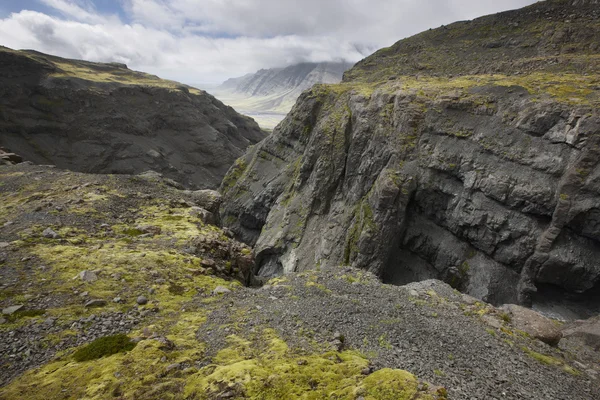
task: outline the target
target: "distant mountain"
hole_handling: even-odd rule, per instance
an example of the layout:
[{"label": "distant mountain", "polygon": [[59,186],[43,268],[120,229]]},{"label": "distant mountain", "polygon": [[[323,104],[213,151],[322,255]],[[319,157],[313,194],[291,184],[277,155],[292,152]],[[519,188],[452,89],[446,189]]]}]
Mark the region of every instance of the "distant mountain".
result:
[{"label": "distant mountain", "polygon": [[0,144],[27,160],[39,164],[50,164],[80,172],[137,174],[149,170],[154,170],[189,187],[216,188],[228,169],[247,147],[260,141],[265,134],[253,120],[240,114],[205,92],[176,82],[164,80],[152,75],[130,70],[124,65],[112,63],[108,64],[65,59],[32,51],[17,51],[0,46]]},{"label": "distant mountain", "polygon": [[254,117],[263,127],[272,128],[285,117],[303,91],[318,83],[339,83],[344,72],[351,68],[353,64],[346,62],[325,62],[323,63],[302,63],[282,68],[262,69],[254,73],[248,74],[241,77],[229,79],[220,86],[210,91],[214,95],[225,103],[233,107],[240,112]]}]

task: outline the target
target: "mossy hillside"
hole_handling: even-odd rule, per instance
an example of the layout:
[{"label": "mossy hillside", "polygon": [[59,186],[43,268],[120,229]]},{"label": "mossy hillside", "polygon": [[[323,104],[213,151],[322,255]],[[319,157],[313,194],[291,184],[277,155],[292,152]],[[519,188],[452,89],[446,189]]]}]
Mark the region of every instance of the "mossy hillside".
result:
[{"label": "mossy hillside", "polygon": [[93,63],[84,61],[66,59],[35,52],[13,50],[5,47],[0,47],[0,52],[11,54],[17,57],[23,57],[41,65],[50,72],[49,76],[53,78],[64,79],[75,78],[95,83],[117,83],[123,85],[150,86],[180,91],[185,91],[194,94],[200,94],[201,90],[186,86],[174,81],[165,80],[153,75],[141,72],[129,70],[123,66],[112,64]]},{"label": "mossy hillside", "polygon": [[332,93],[342,94],[347,93],[358,93],[368,97],[376,91],[393,94],[399,91],[412,92],[430,100],[434,100],[450,92],[457,93],[464,98],[474,98],[473,89],[480,87],[495,86],[511,88],[512,87],[525,88],[534,101],[550,100],[573,105],[593,106],[597,107],[600,103],[600,73],[590,74],[560,73],[540,71],[527,74],[514,75],[498,74],[469,74],[455,77],[400,75],[393,81],[373,82],[345,82],[334,85],[326,85]]},{"label": "mossy hillside", "polygon": [[598,73],[598,63],[594,61],[600,51],[597,44],[600,40],[600,25],[598,21],[597,6],[589,2],[574,7],[566,0],[540,2],[517,11],[511,11],[431,29],[396,43],[392,46],[380,50],[360,62],[343,76],[345,81],[365,80],[370,81],[382,81],[402,75],[466,75],[476,73],[513,73],[535,70],[558,72]]}]

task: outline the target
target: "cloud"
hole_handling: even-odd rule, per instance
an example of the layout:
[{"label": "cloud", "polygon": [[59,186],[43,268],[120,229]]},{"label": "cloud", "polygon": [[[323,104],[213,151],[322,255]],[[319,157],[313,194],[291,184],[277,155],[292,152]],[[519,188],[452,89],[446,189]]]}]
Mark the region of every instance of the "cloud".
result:
[{"label": "cloud", "polygon": [[109,10],[109,14],[99,12],[90,0],[37,0],[58,12],[53,16],[34,11],[23,10],[0,20],[0,44],[15,48],[31,48],[52,54],[95,61],[115,61],[127,63],[130,67],[184,82],[217,82],[263,68],[283,66],[304,61],[358,60],[381,47],[388,46],[400,39],[423,30],[458,20],[531,4],[535,0],[504,0],[501,6],[494,0],[312,0],[294,1],[272,0],[119,0],[124,9]]}]

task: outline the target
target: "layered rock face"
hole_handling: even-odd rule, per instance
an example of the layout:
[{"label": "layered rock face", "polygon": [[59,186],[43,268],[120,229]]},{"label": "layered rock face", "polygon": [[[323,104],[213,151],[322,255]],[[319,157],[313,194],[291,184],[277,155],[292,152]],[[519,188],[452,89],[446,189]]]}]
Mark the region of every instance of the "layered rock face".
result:
[{"label": "layered rock face", "polygon": [[599,10],[594,1],[546,1],[524,9],[440,28],[397,43],[356,64],[340,85],[316,86],[302,95],[287,119],[264,141],[249,150],[231,169],[220,187],[225,196],[221,219],[245,241],[256,246],[258,276],[271,276],[287,272],[346,264],[372,271],[391,284],[439,277],[461,290],[492,303],[518,302],[530,305],[538,285],[554,285],[571,292],[593,291],[600,278],[600,116]]},{"label": "layered rock face", "polygon": [[264,134],[253,120],[241,115],[206,93],[171,81],[162,80],[154,76],[129,70],[126,66],[118,64],[103,64],[64,59],[31,51],[15,51],[0,47],[0,143],[30,161],[41,164],[52,164],[75,171],[99,173],[139,173],[151,169],[190,187],[216,187],[234,160],[242,154],[246,148],[262,139]]}]

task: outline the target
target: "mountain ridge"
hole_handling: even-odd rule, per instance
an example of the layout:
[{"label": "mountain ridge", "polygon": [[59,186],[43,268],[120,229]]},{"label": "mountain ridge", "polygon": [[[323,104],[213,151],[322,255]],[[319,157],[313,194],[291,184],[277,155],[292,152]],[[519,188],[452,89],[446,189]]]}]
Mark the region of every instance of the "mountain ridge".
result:
[{"label": "mountain ridge", "polygon": [[189,187],[216,187],[232,162],[247,146],[258,143],[265,135],[253,120],[239,114],[205,92],[173,81],[163,80],[153,75],[129,70],[126,65],[115,63],[95,63],[79,60],[70,60],[33,51],[17,51],[2,47],[0,51],[0,81],[2,85],[2,116],[0,120],[0,143],[30,161],[42,164],[49,164],[84,172],[107,173],[139,173],[152,169]]}]

